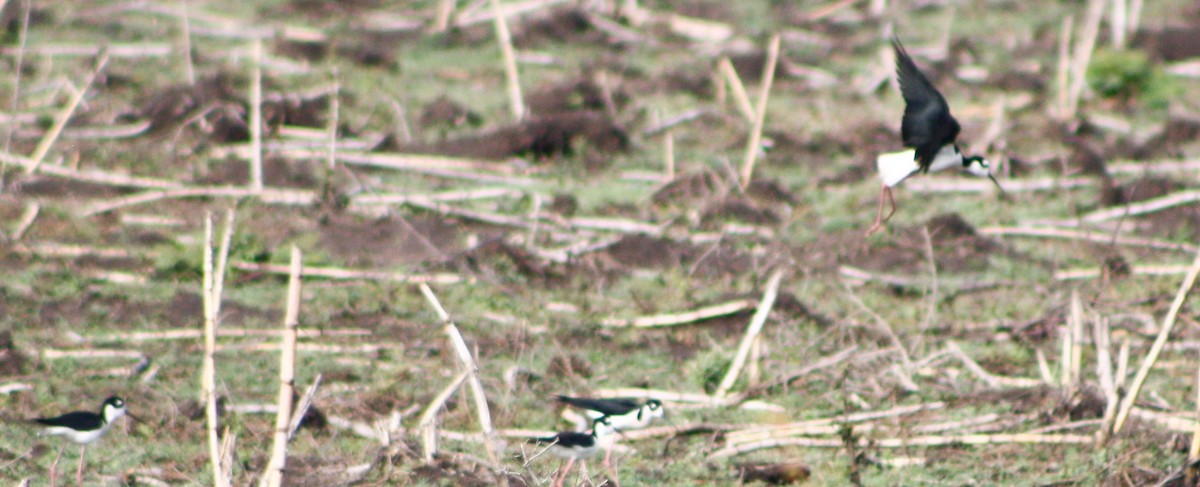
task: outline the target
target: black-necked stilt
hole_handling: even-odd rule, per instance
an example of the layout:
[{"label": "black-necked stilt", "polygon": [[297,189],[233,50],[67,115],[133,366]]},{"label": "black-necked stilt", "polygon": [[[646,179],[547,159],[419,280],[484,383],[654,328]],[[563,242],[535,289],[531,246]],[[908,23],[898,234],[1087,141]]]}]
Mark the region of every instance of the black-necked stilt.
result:
[{"label": "black-necked stilt", "polygon": [[[82,485],[82,475],[86,446],[100,439],[109,429],[114,422],[127,414],[125,401],[119,397],[111,396],[104,401],[98,414],[86,411],[79,411],[67,413],[59,416],[46,418],[38,418],[34,421],[45,426],[40,435],[61,436],[74,443],[81,445],[79,462],[76,479],[78,484]],[[52,466],[51,477],[54,478],[54,467]],[[56,456],[55,465],[59,462]]]},{"label": "black-necked stilt", "polygon": [[550,453],[561,458],[568,459],[568,462],[551,485],[561,487],[574,462],[592,457],[602,448],[614,432],[608,417],[600,417],[594,421],[591,433],[576,432],[572,431],[560,432],[553,436],[533,439],[535,443],[545,445]]},{"label": "black-necked stilt", "polygon": [[[990,172],[988,160],[980,156],[964,156],[955,142],[961,127],[951,114],[949,107],[943,96],[919,70],[898,39],[894,38],[892,43],[895,51],[899,84],[906,104],[901,130],[902,140],[907,150],[878,156],[877,165],[883,185],[879,199],[876,221],[868,231],[868,236],[879,229],[894,213],[896,208],[891,189],[918,171],[926,173],[956,168],[976,176],[989,178],[1003,191],[999,184]],[[884,218],[883,209],[885,196],[892,210]]]},{"label": "black-necked stilt", "polygon": [[589,419],[595,420],[601,417],[607,417],[614,430],[621,431],[644,428],[648,426],[654,419],[662,418],[665,412],[662,402],[656,399],[651,399],[641,402],[627,398],[582,398],[560,395],[556,398],[563,403],[583,410]]}]

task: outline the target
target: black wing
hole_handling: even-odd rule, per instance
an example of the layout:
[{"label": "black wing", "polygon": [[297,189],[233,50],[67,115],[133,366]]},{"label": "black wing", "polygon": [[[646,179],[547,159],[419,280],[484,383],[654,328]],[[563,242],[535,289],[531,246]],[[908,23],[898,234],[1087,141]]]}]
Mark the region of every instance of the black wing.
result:
[{"label": "black wing", "polygon": [[541,444],[556,444],[566,448],[577,447],[589,447],[594,445],[595,439],[593,435],[585,433],[575,432],[560,432],[554,436],[542,438],[535,438],[534,441]]},{"label": "black wing", "polygon": [[597,411],[606,416],[619,415],[623,415],[639,408],[640,404],[633,400],[622,398],[595,399],[587,398],[577,398],[560,395],[556,398],[561,402],[582,409]]},{"label": "black wing", "polygon": [[103,424],[102,418],[98,415],[88,412],[72,412],[60,416],[49,418],[39,418],[35,419],[36,422],[47,426],[66,427],[78,430],[92,430],[101,428]]},{"label": "black wing", "polygon": [[893,38],[893,44],[896,55],[898,79],[906,106],[902,124],[902,138],[905,146],[916,150],[916,159],[923,171],[927,171],[934,158],[944,145],[954,143],[960,131],[959,123],[951,116],[949,107],[943,96],[919,70],[898,39]]}]

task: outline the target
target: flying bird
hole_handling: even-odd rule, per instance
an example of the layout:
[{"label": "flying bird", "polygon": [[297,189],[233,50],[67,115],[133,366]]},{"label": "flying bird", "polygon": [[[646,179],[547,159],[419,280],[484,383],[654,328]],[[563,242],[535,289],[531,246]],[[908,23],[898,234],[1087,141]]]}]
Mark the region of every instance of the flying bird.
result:
[{"label": "flying bird", "polygon": [[[960,125],[951,114],[945,98],[921,72],[898,39],[894,38],[892,42],[896,54],[897,75],[903,97],[906,105],[901,128],[902,141],[908,149],[900,152],[881,154],[877,159],[877,166],[882,182],[876,220],[867,232],[868,236],[882,227],[896,211],[892,188],[917,172],[927,173],[955,169],[980,177],[987,177],[1003,192],[1002,188],[991,173],[987,159],[981,156],[967,156],[962,153],[956,141],[960,131]],[[885,198],[890,204],[890,211],[885,218],[883,211]]]}]

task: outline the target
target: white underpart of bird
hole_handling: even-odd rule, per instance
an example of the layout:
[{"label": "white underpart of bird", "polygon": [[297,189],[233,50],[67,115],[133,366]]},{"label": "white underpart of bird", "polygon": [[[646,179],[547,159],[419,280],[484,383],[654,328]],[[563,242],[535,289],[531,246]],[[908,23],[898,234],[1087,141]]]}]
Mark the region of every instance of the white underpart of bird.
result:
[{"label": "white underpart of bird", "polygon": [[[618,431],[637,429],[641,429],[649,426],[654,419],[662,416],[662,409],[653,410],[647,405],[644,404],[637,409],[621,415],[607,415],[612,428]],[[585,415],[593,421],[606,415],[600,412],[592,410],[585,410]]]},{"label": "white underpart of bird", "polygon": [[[877,168],[883,184],[888,187],[894,187],[921,169],[916,159],[916,152],[913,148],[904,151],[880,154],[877,158]],[[963,157],[955,145],[946,145],[941,148],[930,165],[929,172],[937,172],[953,168],[963,168]],[[964,169],[973,173],[974,164]]]},{"label": "white underpart of bird", "polygon": [[43,429],[43,434],[53,436],[62,436],[74,443],[87,445],[94,442],[101,438],[108,430],[111,426],[111,423],[107,423],[97,430],[79,431],[65,427],[48,427]]},{"label": "white underpart of bird", "polygon": [[[553,455],[563,458],[571,459],[586,458],[591,456],[602,449],[610,448],[615,443],[614,430],[612,426],[606,421],[596,421],[593,427],[590,444],[585,445],[577,444],[555,443],[549,448],[549,452]],[[581,435],[578,433],[563,433],[568,434]]]}]

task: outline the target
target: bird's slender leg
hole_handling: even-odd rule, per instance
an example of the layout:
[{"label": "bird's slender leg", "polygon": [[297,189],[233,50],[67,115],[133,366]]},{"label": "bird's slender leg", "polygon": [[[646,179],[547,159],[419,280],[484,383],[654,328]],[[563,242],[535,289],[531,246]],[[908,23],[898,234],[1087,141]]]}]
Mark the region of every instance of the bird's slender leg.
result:
[{"label": "bird's slender leg", "polygon": [[552,484],[553,487],[564,487],[565,480],[576,459],[572,458],[568,460],[567,464],[560,473],[555,483]]},{"label": "bird's slender leg", "polygon": [[891,188],[885,186],[884,189],[887,195],[889,201],[890,209],[888,215],[884,219],[885,224],[893,216],[897,209],[895,204],[893,192]]},{"label": "bird's slender leg", "polygon": [[86,445],[81,445],[80,456],[77,469],[76,480],[77,485],[82,486],[83,475],[84,459],[86,451]]},{"label": "bird's slender leg", "polygon": [[[876,220],[866,233],[866,236],[870,236],[881,228],[894,214],[896,210],[893,193],[889,186],[883,184],[879,197]],[[890,205],[890,211],[885,218],[883,212],[885,196]]]},{"label": "bird's slender leg", "polygon": [[[617,466],[615,463],[609,464],[606,456],[606,468],[610,477],[610,479],[614,487],[620,487],[619,477],[617,471]],[[608,450],[610,457],[612,449],[611,446]]]},{"label": "bird's slender leg", "polygon": [[49,476],[50,478],[49,483],[50,487],[55,487],[56,483],[56,476],[57,470],[56,470],[62,455],[66,447],[65,442],[60,449],[53,462],[50,468]]}]

